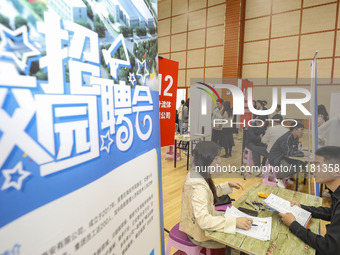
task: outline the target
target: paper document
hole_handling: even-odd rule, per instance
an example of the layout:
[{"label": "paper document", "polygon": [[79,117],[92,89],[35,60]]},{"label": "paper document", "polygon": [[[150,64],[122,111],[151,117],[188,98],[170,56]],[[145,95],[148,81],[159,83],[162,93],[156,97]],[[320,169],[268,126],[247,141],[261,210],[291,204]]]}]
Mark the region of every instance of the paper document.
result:
[{"label": "paper document", "polygon": [[267,199],[266,198],[263,202],[269,207],[280,213],[288,213],[288,212],[292,213],[295,217],[297,222],[301,224],[302,226],[306,227],[311,219],[311,213],[303,209],[296,205],[292,207],[290,206],[290,202],[273,194],[270,194]]},{"label": "paper document", "polygon": [[249,230],[239,229],[241,228],[236,228],[236,232],[264,241],[266,241],[270,240],[271,233],[272,219],[271,217],[263,218],[256,217],[250,216],[249,215],[242,212],[232,205],[231,207],[227,208],[226,213],[225,211],[225,216],[230,216],[238,218],[239,217],[245,217],[252,218],[253,220],[253,224],[258,226],[252,226]]}]

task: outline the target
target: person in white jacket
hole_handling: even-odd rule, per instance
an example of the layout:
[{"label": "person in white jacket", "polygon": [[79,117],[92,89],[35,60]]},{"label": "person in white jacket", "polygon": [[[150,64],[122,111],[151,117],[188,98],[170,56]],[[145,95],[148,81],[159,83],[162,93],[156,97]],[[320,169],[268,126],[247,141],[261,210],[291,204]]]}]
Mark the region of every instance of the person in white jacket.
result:
[{"label": "person in white jacket", "polygon": [[181,211],[180,230],[186,233],[191,241],[195,244],[203,247],[216,249],[225,247],[224,245],[212,240],[205,236],[205,230],[218,231],[232,234],[236,234],[236,227],[244,229],[250,229],[252,225],[252,219],[247,217],[236,218],[231,216],[222,216],[221,212],[216,212],[214,205],[218,200],[218,197],[232,192],[233,188],[239,189],[243,188],[241,184],[236,182],[227,182],[217,185],[215,185],[211,177],[210,169],[219,165],[219,146],[215,143],[211,141],[203,141],[198,143],[192,153],[193,157],[193,164],[191,169],[187,175],[183,185]]},{"label": "person in white jacket", "polygon": [[269,152],[272,147],[278,138],[288,132],[286,128],[281,125],[281,123],[283,119],[282,115],[278,114],[277,114],[273,116],[274,121],[273,122],[273,126],[268,128],[265,133],[261,139],[262,143],[267,145],[266,147],[260,146],[254,146],[252,151],[253,155],[254,166],[261,167],[261,156],[265,157],[263,158],[268,158]]}]

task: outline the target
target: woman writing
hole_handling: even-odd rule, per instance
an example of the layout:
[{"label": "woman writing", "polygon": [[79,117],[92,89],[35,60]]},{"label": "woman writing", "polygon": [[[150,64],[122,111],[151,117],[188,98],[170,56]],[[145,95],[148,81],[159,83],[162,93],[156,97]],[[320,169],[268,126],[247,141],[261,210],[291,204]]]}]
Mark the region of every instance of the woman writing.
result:
[{"label": "woman writing", "polygon": [[235,234],[236,227],[244,229],[250,229],[252,225],[252,219],[245,217],[236,218],[229,216],[225,217],[221,215],[221,212],[215,212],[214,203],[218,202],[218,197],[232,192],[234,188],[238,189],[243,188],[241,184],[236,182],[226,182],[215,186],[211,176],[211,170],[219,165],[219,149],[218,145],[210,141],[203,141],[198,143],[192,153],[193,157],[193,164],[191,169],[187,175],[183,185],[182,198],[182,205],[180,226],[180,230],[188,234],[190,240],[195,244],[203,247],[216,249],[225,247],[224,245],[215,241],[208,239],[205,235],[205,230],[218,231],[226,233]]}]

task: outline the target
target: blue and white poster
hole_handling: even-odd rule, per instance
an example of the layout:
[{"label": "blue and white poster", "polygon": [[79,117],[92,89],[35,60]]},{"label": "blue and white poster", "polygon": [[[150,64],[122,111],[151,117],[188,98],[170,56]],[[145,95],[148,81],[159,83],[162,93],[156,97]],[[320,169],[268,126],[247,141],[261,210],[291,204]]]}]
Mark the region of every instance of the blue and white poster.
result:
[{"label": "blue and white poster", "polygon": [[161,181],[158,83],[157,28],[157,0],[2,0],[0,7],[0,255],[36,254],[40,255],[55,254],[69,255],[74,254],[160,254],[163,249],[162,190]]}]

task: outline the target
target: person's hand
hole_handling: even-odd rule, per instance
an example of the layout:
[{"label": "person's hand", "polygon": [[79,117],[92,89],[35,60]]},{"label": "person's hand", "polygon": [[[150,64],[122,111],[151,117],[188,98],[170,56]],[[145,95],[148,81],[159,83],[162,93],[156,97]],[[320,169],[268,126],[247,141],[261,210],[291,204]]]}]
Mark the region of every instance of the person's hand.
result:
[{"label": "person's hand", "polygon": [[247,230],[251,228],[253,221],[251,218],[243,217],[238,217],[240,218],[236,218],[236,227]]},{"label": "person's hand", "polygon": [[311,154],[311,153],[307,151],[308,152],[303,152],[305,157],[309,157]]},{"label": "person's hand", "polygon": [[293,221],[294,222],[296,220],[295,216],[291,213],[287,213],[285,214],[281,213],[277,214],[280,216],[283,223],[289,227]]},{"label": "person's hand", "polygon": [[229,187],[231,188],[240,189],[240,187],[243,191],[244,190],[243,186],[238,182],[229,182]]},{"label": "person's hand", "polygon": [[301,204],[300,203],[296,201],[292,201],[291,203],[291,207],[294,207],[292,206],[296,205],[301,208]]}]

